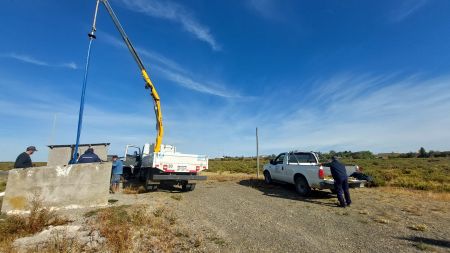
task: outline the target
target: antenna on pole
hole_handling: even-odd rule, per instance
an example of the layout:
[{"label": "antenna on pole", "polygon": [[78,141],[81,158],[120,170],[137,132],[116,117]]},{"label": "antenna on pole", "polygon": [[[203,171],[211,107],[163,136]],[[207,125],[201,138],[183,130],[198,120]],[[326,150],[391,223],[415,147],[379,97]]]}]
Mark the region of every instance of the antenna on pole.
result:
[{"label": "antenna on pole", "polygon": [[52,128],[51,133],[49,138],[49,142],[48,144],[50,145],[55,144],[54,140],[56,127],[57,115],[59,113],[55,113],[54,115]]}]

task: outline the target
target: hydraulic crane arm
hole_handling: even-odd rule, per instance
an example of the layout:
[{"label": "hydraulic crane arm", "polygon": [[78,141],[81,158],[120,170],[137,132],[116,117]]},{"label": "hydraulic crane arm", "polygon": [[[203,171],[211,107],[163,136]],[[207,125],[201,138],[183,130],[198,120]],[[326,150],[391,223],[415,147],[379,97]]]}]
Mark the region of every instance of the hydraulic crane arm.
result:
[{"label": "hydraulic crane arm", "polygon": [[[160,98],[140,58],[124,30],[108,1],[109,0],[97,0],[97,7],[98,5],[98,1],[102,2],[107,10],[122,38],[129,50],[141,71],[142,76],[145,82],[145,88],[150,89],[152,97],[154,101],[154,110],[155,112],[157,125],[156,126],[157,131],[157,135],[154,148],[154,152],[159,152],[161,147],[164,131],[162,120],[162,115],[160,102]],[[94,36],[95,37],[92,33],[95,32],[95,22],[96,14],[94,18],[93,32],[92,31],[90,36]],[[98,7],[95,11],[97,12]]]}]

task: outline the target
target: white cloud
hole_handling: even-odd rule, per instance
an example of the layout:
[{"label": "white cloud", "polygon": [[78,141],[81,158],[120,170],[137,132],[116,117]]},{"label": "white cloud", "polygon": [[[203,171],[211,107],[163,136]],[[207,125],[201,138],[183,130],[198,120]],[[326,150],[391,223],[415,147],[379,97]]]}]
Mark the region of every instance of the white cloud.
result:
[{"label": "white cloud", "polygon": [[[138,51],[139,55],[143,56],[156,63],[151,66],[150,70],[155,70],[162,74],[162,77],[176,84],[188,89],[207,94],[225,98],[243,98],[238,92],[231,90],[224,85],[218,84],[214,82],[202,80],[196,80],[189,71],[176,62],[158,53],[140,47],[136,47],[136,51]],[[110,34],[105,33],[101,33],[99,39],[104,38],[106,42],[114,46],[128,50],[123,42]]]},{"label": "white cloud", "polygon": [[192,34],[200,40],[205,42],[209,44],[213,50],[217,51],[221,50],[221,46],[217,42],[211,33],[208,27],[199,23],[187,9],[181,5],[168,1],[155,0],[151,1],[143,0],[121,0],[127,8],[133,11],[140,12],[153,17],[170,20],[176,22],[180,23],[184,29],[188,32]]},{"label": "white cloud", "polygon": [[[434,78],[424,78],[419,75],[413,75],[401,78],[397,75],[380,76],[346,73],[309,83],[314,91],[308,94],[295,92],[282,95],[273,91],[266,96],[252,100],[225,100],[216,106],[207,105],[194,101],[189,101],[189,106],[182,100],[163,105],[165,132],[164,143],[176,145],[180,152],[206,154],[211,156],[228,155],[255,155],[255,126],[259,127],[261,153],[266,154],[276,153],[290,149],[327,151],[332,150],[370,150],[376,152],[413,151],[424,145],[425,149],[448,150],[450,117],[445,116],[450,110],[450,75]],[[74,142],[79,101],[67,98],[68,94],[55,92],[38,83],[30,87],[24,83],[14,82],[14,85],[1,85],[4,80],[0,80],[0,87],[8,92],[0,94],[0,116],[5,119],[5,124],[0,125],[0,160],[11,160],[27,146],[33,144],[42,148],[34,160],[46,160],[45,146],[49,139],[54,114],[58,113],[55,142],[61,144]],[[95,107],[87,104],[82,137],[82,142],[112,142],[111,153],[121,153],[126,144],[136,144],[141,145],[145,142],[153,142],[155,135],[155,122],[150,99],[146,105],[133,107],[132,113],[119,112],[112,107]],[[10,95],[22,90],[21,101]],[[125,104],[128,98],[122,96],[116,104]],[[318,99],[312,99],[322,93],[327,93]],[[116,124],[118,118],[122,124]]]},{"label": "white cloud", "polygon": [[78,69],[77,65],[73,62],[64,63],[56,64],[51,64],[47,62],[37,59],[32,56],[23,54],[11,53],[7,53],[9,54],[1,54],[0,57],[14,59],[22,62],[31,64],[39,66],[54,67],[59,67],[73,69]]},{"label": "white cloud", "polygon": [[[291,148],[326,151],[331,149],[344,150],[371,150],[376,152],[383,151],[411,151],[423,146],[433,149],[448,149],[448,143],[450,139],[450,132],[446,130],[450,122],[450,118],[442,115],[450,109],[450,76],[426,79],[414,75],[410,77],[402,78],[365,75],[365,76],[346,74],[339,75],[324,82],[316,83],[318,91],[327,93],[312,103],[302,101],[302,104],[294,103],[289,106],[290,110],[286,113],[279,114],[274,121],[279,121],[279,126],[270,126],[260,131],[272,131],[271,127],[277,128],[278,135],[262,134],[271,144],[265,147],[273,150]],[[317,93],[307,97],[316,97]]]},{"label": "white cloud", "polygon": [[221,97],[226,98],[238,98],[242,96],[232,93],[217,85],[200,83],[194,80],[187,76],[170,70],[157,67],[153,67],[165,76],[165,78],[179,85],[189,89],[203,93]]},{"label": "white cloud", "polygon": [[400,7],[399,8],[394,10],[391,14],[391,18],[393,22],[400,22],[406,19],[415,13],[423,7],[428,3],[428,0],[403,0]]}]

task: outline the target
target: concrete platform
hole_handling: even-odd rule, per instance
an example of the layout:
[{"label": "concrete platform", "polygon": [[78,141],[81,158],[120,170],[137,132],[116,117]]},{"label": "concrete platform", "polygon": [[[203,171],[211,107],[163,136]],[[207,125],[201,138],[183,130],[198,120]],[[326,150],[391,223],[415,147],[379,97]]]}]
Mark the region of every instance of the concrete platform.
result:
[{"label": "concrete platform", "polygon": [[53,209],[67,209],[100,206],[106,206],[108,202],[110,179],[112,164],[110,161],[103,163],[80,164],[64,166],[47,166],[22,169],[13,169],[9,171],[5,194],[1,211],[8,214],[15,213],[27,213],[32,199],[38,197],[42,202],[43,206]]}]

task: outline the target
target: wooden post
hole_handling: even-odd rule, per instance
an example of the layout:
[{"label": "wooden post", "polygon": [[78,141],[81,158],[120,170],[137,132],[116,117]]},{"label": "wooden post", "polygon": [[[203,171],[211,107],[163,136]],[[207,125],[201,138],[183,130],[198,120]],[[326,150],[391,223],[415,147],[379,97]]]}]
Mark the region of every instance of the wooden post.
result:
[{"label": "wooden post", "polygon": [[257,178],[259,178],[259,148],[258,133],[258,129],[256,126],[256,150],[257,166]]}]

